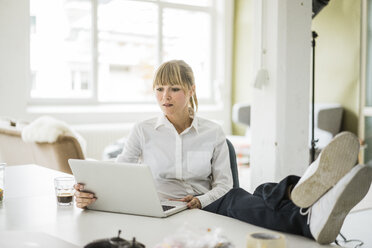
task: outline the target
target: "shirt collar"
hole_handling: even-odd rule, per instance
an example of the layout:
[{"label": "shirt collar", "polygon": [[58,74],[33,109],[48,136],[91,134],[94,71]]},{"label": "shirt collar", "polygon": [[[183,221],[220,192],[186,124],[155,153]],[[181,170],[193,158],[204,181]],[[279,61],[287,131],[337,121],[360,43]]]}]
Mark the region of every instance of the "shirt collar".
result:
[{"label": "shirt collar", "polygon": [[198,135],[199,132],[198,131],[198,118],[195,113],[194,116],[191,126],[191,128],[195,128],[194,129]]},{"label": "shirt collar", "polygon": [[[164,114],[161,114],[158,118],[156,123],[155,125],[155,129],[158,129],[160,126],[173,127],[172,123],[168,120]],[[195,129],[196,133],[198,133],[198,119],[196,115],[194,113],[194,118],[191,124],[190,129],[193,128]]]},{"label": "shirt collar", "polygon": [[159,116],[155,125],[155,129],[159,128],[161,126],[168,126],[172,125],[169,121],[164,114],[163,114],[159,115]]}]

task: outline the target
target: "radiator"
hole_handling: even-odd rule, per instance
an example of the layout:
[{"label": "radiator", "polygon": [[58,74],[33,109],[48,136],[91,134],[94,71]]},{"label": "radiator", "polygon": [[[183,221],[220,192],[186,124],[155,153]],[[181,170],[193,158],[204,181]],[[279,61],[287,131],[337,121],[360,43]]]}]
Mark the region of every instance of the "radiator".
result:
[{"label": "radiator", "polygon": [[112,123],[108,124],[91,124],[77,125],[73,125],[74,130],[78,132],[86,141],[86,150],[85,152],[86,158],[91,159],[102,160],[102,155],[105,148],[109,145],[113,143],[120,138],[128,136],[134,124],[135,123],[117,123],[113,124]]}]

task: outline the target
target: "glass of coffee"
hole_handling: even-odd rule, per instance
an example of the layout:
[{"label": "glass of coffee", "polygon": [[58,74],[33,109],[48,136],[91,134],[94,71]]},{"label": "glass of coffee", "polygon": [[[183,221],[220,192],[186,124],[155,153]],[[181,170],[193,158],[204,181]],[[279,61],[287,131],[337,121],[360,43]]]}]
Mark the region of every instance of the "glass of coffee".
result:
[{"label": "glass of coffee", "polygon": [[73,177],[58,177],[54,179],[55,190],[57,199],[57,204],[61,206],[68,206],[73,204],[74,192],[75,192],[74,188],[75,180]]}]

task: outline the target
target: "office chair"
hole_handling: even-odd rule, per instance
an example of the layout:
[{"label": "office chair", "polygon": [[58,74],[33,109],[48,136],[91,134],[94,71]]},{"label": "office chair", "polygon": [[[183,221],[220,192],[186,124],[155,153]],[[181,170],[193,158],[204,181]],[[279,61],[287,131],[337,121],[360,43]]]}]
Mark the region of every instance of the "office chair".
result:
[{"label": "office chair", "polygon": [[230,165],[232,173],[233,181],[233,188],[239,188],[239,183],[238,172],[236,156],[235,150],[232,143],[227,139],[226,138],[227,145],[228,145],[230,161]]}]

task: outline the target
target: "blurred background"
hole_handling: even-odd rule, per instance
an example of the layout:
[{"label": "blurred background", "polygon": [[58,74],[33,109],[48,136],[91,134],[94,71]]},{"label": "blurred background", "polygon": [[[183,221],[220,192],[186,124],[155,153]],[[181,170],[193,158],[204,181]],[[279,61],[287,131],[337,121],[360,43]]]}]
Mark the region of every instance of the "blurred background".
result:
[{"label": "blurred background", "polygon": [[[118,139],[127,135],[133,123],[158,114],[151,86],[155,69],[163,62],[172,59],[184,59],[194,70],[200,107],[199,115],[215,120],[222,125],[227,135],[232,136],[237,152],[241,156],[250,144],[246,136],[250,125],[233,118],[235,104],[251,105],[252,91],[251,82],[255,79],[254,62],[255,22],[253,0],[46,0],[0,0],[0,117],[18,122],[31,122],[41,116],[47,115],[66,122],[87,140],[87,157],[101,159],[103,150]],[[371,0],[336,0],[329,3],[311,23],[311,28],[318,32],[316,62],[316,104],[330,103],[340,105],[343,111],[339,131],[348,130],[358,135],[365,146],[363,157],[367,161],[372,159],[372,76],[371,72],[372,52],[371,13]],[[244,139],[234,139],[235,135]],[[243,159],[241,163],[248,163]]]}]

